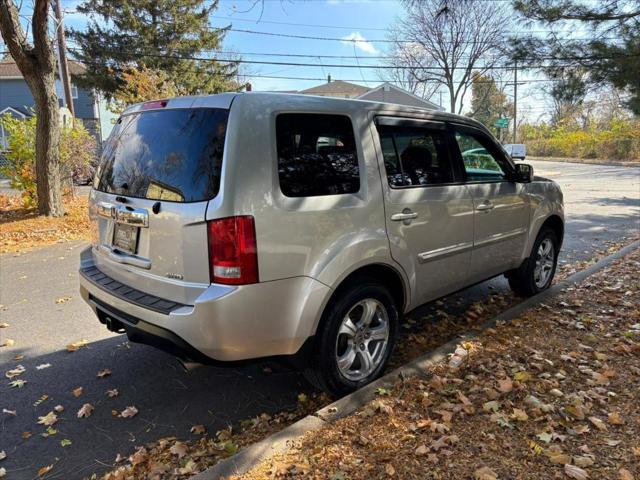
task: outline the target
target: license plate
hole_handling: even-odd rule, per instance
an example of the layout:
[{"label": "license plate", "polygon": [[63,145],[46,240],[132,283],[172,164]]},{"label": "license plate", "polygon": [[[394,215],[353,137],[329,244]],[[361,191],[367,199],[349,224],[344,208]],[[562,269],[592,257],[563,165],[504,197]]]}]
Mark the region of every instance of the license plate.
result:
[{"label": "license plate", "polygon": [[138,234],[139,228],[134,226],[116,223],[114,231],[113,244],[114,247],[127,253],[134,254],[136,253],[137,249]]}]

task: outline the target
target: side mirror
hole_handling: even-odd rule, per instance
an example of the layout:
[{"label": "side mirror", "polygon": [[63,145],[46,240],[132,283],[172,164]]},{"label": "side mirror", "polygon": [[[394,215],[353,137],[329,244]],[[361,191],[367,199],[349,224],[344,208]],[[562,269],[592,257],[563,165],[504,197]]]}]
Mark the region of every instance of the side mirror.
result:
[{"label": "side mirror", "polygon": [[522,183],[529,183],[533,181],[534,175],[534,171],[532,166],[528,164],[522,163],[516,163],[515,166],[515,181]]}]

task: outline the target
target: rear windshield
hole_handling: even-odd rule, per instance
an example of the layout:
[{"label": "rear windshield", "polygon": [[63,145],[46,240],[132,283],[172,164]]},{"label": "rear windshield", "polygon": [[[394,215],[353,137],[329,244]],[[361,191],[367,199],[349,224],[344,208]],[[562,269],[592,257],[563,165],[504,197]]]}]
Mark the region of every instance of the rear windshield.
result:
[{"label": "rear windshield", "polygon": [[145,112],[122,116],[105,145],[99,169],[96,175],[96,189],[109,193],[132,197],[179,202],[194,202],[212,199],[217,195],[219,188],[228,110],[220,109],[172,109]]}]

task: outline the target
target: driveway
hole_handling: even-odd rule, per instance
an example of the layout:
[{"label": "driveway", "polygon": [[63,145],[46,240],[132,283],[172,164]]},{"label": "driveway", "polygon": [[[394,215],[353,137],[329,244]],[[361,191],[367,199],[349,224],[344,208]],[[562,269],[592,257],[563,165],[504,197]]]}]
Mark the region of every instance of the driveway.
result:
[{"label": "driveway", "polygon": [[[110,467],[117,453],[128,454],[137,446],[164,436],[189,437],[191,425],[205,424],[210,433],[263,412],[273,413],[295,405],[298,393],[311,390],[300,374],[280,364],[269,362],[238,368],[201,367],[186,373],[173,357],[145,346],[127,343],[125,337],[107,332],[79,297],[77,271],[81,243],[65,243],[16,256],[9,254],[0,256],[0,321],[10,323],[10,327],[0,329],[0,345],[6,337],[15,340],[15,346],[0,348],[0,369],[4,372],[21,364],[27,371],[18,378],[28,381],[22,388],[10,388],[8,379],[3,376],[0,382],[0,409],[16,410],[18,415],[0,414],[0,450],[7,452],[7,459],[0,461],[0,467],[7,468],[7,479],[35,479],[40,466],[55,464],[47,478],[80,479]],[[565,194],[567,230],[561,261],[572,261],[590,258],[595,250],[640,231],[640,168],[614,167],[532,161],[537,174],[548,176],[561,183]],[[489,292],[507,289],[504,279],[498,278],[459,293],[436,307],[452,314],[487,296]],[[38,417],[46,415],[57,404],[66,408],[55,426],[57,433],[46,438],[40,435],[47,429],[37,423]],[[132,418],[116,418],[111,410],[121,411],[129,405],[136,406],[140,413]],[[96,406],[91,418],[77,419],[76,413],[85,402]],[[66,345],[86,338],[88,345],[72,353],[66,351]],[[110,398],[104,392],[115,387],[120,391],[118,397]],[[100,379],[95,374],[108,368],[112,374]],[[83,386],[83,394],[76,398],[71,391]],[[62,447],[62,439],[71,439],[71,445]],[[427,305],[415,317],[435,307]],[[24,355],[24,359],[15,362],[14,355]],[[31,432],[31,438],[23,439],[23,432]],[[43,394],[49,397],[38,403]]]}]

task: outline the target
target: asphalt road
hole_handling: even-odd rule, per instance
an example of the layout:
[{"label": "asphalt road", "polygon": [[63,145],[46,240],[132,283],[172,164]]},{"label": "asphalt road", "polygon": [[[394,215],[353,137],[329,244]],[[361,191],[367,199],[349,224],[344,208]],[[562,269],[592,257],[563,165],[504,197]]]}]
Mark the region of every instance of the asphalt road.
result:
[{"label": "asphalt road", "polygon": [[[210,432],[264,412],[275,412],[294,406],[299,393],[311,390],[299,373],[277,363],[260,363],[240,368],[202,367],[187,373],[173,357],[145,346],[127,343],[125,336],[109,334],[79,297],[77,285],[78,254],[83,243],[66,243],[19,255],[0,255],[0,321],[11,325],[0,330],[0,345],[7,337],[15,340],[15,346],[0,348],[0,367],[3,373],[21,363],[27,371],[18,378],[28,381],[22,388],[10,388],[8,378],[0,378],[0,409],[16,410],[18,415],[0,414],[0,447],[8,456],[0,465],[8,470],[7,479],[36,479],[39,467],[55,464],[48,477],[69,480],[84,478],[111,466],[117,453],[128,454],[137,446],[164,436],[189,437],[191,425],[205,424]],[[531,162],[538,174],[549,176],[561,184],[565,195],[567,230],[561,262],[590,258],[595,250],[640,231],[640,168],[618,167],[545,162]],[[501,277],[456,294],[454,299],[436,308],[453,311],[486,297],[490,290],[504,290],[507,284]],[[38,419],[60,404],[66,408],[55,427],[57,434],[42,438],[45,427],[37,424]],[[129,419],[112,417],[112,410],[121,410],[130,405],[136,406],[140,414]],[[75,414],[85,402],[96,406],[91,418],[78,419]],[[89,345],[73,353],[66,352],[65,345],[85,338]],[[113,372],[109,377],[96,378],[97,372],[106,368]],[[119,390],[119,397],[110,398],[104,393],[113,387]],[[81,386],[84,394],[76,398],[70,391]],[[71,445],[62,447],[60,441],[70,439]],[[22,432],[30,432],[33,436],[24,440]],[[14,355],[24,355],[24,360],[14,361]],[[34,406],[42,395],[49,398]],[[67,297],[71,298],[62,304],[55,301]],[[435,307],[427,305],[419,315]],[[44,364],[51,364],[42,370],[36,367]]]}]

